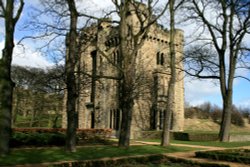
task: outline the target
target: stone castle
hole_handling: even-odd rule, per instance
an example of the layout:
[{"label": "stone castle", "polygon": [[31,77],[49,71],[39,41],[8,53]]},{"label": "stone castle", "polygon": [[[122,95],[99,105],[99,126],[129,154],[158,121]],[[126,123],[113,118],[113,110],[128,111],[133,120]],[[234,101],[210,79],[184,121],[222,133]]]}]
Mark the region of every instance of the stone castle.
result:
[{"label": "stone castle", "polygon": [[[80,47],[80,62],[77,69],[79,72],[77,73],[79,80],[78,84],[79,92],[79,97],[77,106],[78,128],[110,128],[119,133],[121,119],[121,111],[119,108],[119,103],[118,96],[119,90],[117,77],[118,73],[117,66],[119,62],[119,39],[118,37],[119,27],[113,25],[109,22],[102,21],[98,24],[93,25],[82,30],[78,40]],[[138,52],[137,65],[136,63],[138,85],[135,89],[135,103],[133,111],[133,115],[131,131],[131,138],[136,137],[137,132],[143,130],[158,130],[162,129],[163,123],[163,114],[166,106],[168,81],[170,77],[169,60],[170,62],[169,49],[169,31],[156,23],[151,26],[145,41]],[[183,68],[182,60],[183,54],[183,31],[175,29],[175,44],[177,64],[177,77],[175,91],[175,110],[172,116],[172,131],[182,131],[184,124],[184,93]],[[131,16],[127,22],[136,22],[136,15],[131,14]],[[66,110],[63,114],[63,127],[66,128]]]}]

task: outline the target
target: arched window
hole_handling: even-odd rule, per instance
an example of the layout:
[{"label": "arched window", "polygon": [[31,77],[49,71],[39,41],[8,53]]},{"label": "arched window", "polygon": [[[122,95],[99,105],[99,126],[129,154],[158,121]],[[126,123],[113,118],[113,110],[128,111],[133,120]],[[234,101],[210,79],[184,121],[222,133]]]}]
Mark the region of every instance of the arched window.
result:
[{"label": "arched window", "polygon": [[159,113],[160,111],[159,116],[159,129],[163,129],[164,115],[164,110],[160,110]]},{"label": "arched window", "polygon": [[157,61],[156,59],[157,65],[164,65],[164,54],[159,52],[158,51],[156,57]]},{"label": "arched window", "polygon": [[157,52],[157,65],[161,64],[160,63],[160,54],[161,53]]},{"label": "arched window", "polygon": [[116,52],[113,52],[113,63],[116,64],[117,58]]},{"label": "arched window", "polygon": [[164,65],[164,55],[165,54],[161,53],[161,57],[160,61],[161,59],[160,64],[163,65]]},{"label": "arched window", "polygon": [[112,109],[114,110],[110,110],[110,128],[114,129],[115,130],[119,130],[120,128],[120,122],[121,118],[120,120],[121,114],[121,113],[119,109]]},{"label": "arched window", "polygon": [[114,51],[113,54],[113,62],[115,65],[119,64],[120,58],[119,51],[117,50],[118,51]]}]

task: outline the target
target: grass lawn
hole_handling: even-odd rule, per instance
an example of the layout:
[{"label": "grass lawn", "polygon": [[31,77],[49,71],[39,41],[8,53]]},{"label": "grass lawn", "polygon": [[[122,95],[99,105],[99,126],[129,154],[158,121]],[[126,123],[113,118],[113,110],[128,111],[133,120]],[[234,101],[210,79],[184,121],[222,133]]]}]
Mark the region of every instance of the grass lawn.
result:
[{"label": "grass lawn", "polygon": [[250,146],[250,141],[244,142],[225,142],[209,141],[201,141],[203,142],[195,141],[184,141],[174,140],[170,143],[181,144],[187,144],[194,145],[209,146],[219,147],[230,148],[239,147],[246,146]]},{"label": "grass lawn", "polygon": [[[210,141],[187,141],[175,140],[171,140],[171,143],[174,144],[182,144],[195,145],[206,146],[219,147],[230,148],[246,146],[250,146],[250,141],[242,142],[226,142]],[[159,139],[150,139],[146,140],[142,140],[144,141],[155,142],[159,142],[160,144],[161,140]]]},{"label": "grass lawn", "polygon": [[144,146],[132,146],[128,149],[121,149],[115,146],[99,146],[93,147],[93,146],[77,148],[77,152],[73,153],[68,153],[64,152],[63,148],[59,148],[29,149],[18,149],[12,150],[11,154],[3,158],[2,156],[0,159],[0,165],[8,165],[27,164],[31,164],[47,162],[73,161],[82,160],[96,159],[100,158],[109,157],[130,156],[134,155],[157,154],[164,153],[181,152],[195,150],[194,148],[183,147],[179,147],[171,146],[167,147],[153,146],[148,145]]}]

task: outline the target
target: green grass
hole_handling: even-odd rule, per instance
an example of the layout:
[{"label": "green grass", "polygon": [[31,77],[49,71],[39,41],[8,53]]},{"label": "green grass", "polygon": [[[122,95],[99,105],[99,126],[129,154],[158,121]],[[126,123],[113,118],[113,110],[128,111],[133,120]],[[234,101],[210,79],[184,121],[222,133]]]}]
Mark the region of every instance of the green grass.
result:
[{"label": "green grass", "polygon": [[[219,132],[217,131],[210,131],[196,130],[197,131],[191,130],[186,130],[182,132],[186,133],[199,134],[219,134]],[[230,134],[233,135],[250,135],[250,132],[248,131],[231,131]]]},{"label": "green grass", "polygon": [[244,142],[226,142],[210,141],[201,141],[203,142],[195,141],[182,141],[174,140],[170,143],[181,144],[197,145],[206,146],[219,147],[230,148],[239,147],[246,146],[250,146],[250,141]]},{"label": "green grass", "polygon": [[[250,141],[242,142],[226,142],[210,141],[187,141],[175,140],[171,140],[171,142],[169,143],[176,144],[180,144],[195,145],[206,146],[217,147],[230,148],[246,146],[250,146]],[[142,140],[144,141],[155,142],[159,142],[160,144],[161,140],[159,139],[150,139],[146,140]]]},{"label": "green grass", "polygon": [[67,153],[61,148],[34,149],[18,149],[12,150],[11,154],[3,158],[2,156],[0,159],[0,165],[11,165],[26,164],[30,164],[48,162],[72,161],[96,159],[107,157],[131,156],[136,155],[156,154],[167,153],[180,152],[187,151],[196,150],[196,149],[185,147],[179,147],[171,146],[167,147],[153,146],[147,145],[145,146],[132,146],[128,149],[121,149],[115,146],[83,147],[77,149],[77,152],[73,153]]}]

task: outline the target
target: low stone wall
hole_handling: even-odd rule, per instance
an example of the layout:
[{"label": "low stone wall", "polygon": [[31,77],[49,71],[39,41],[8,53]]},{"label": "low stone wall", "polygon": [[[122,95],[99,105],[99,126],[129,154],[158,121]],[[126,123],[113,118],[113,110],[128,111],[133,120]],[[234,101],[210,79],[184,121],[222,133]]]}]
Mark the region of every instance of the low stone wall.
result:
[{"label": "low stone wall", "polygon": [[[195,133],[179,132],[171,132],[170,134],[170,138],[175,140],[190,141],[218,141],[219,139],[218,134]],[[162,131],[136,131],[134,134],[134,139],[161,139]],[[244,135],[240,134],[242,135],[230,135],[229,140],[231,142],[239,142],[250,141],[250,135]]]},{"label": "low stone wall", "polygon": [[231,142],[239,142],[250,141],[250,135],[230,135],[229,140]]},{"label": "low stone wall", "polygon": [[[196,133],[178,132],[171,132],[170,134],[170,138],[175,140],[192,141],[214,141],[218,140],[218,134],[204,134]],[[160,139],[162,134],[162,131],[137,131],[136,134],[135,139]]]}]

